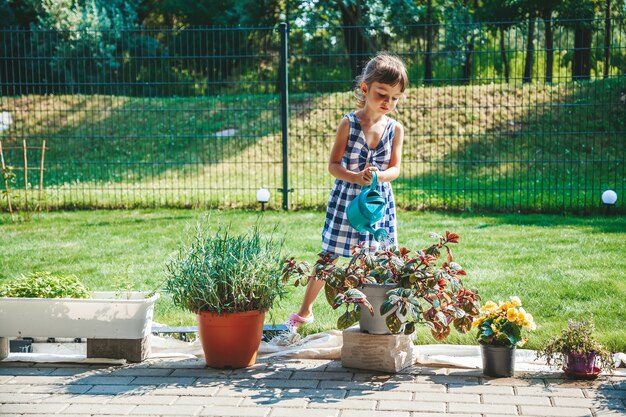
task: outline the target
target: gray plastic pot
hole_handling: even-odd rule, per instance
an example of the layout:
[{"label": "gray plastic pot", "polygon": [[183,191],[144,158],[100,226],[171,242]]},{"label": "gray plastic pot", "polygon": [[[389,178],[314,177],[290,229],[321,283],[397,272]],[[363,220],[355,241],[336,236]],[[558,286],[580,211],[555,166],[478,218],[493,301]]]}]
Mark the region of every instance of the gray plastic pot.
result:
[{"label": "gray plastic pot", "polygon": [[364,284],[364,286],[359,288],[366,296],[374,310],[374,316],[371,315],[367,309],[362,309],[359,323],[361,331],[376,335],[392,334],[386,325],[385,318],[389,313],[383,316],[380,315],[380,308],[384,302],[388,299],[387,291],[391,290],[397,287],[395,284]]}]

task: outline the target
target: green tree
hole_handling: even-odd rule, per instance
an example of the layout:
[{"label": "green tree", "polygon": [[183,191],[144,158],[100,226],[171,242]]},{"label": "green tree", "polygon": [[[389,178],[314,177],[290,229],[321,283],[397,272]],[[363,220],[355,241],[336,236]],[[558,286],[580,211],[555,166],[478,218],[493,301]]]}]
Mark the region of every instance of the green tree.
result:
[{"label": "green tree", "polygon": [[9,4],[8,0],[0,0],[0,28],[6,28],[11,27],[16,25],[16,21],[14,13]]},{"label": "green tree", "polygon": [[610,69],[611,29],[611,0],[605,0],[605,25],[604,48],[604,52],[603,73],[604,79],[608,77]]},{"label": "green tree", "polygon": [[5,5],[0,7],[0,22],[10,22],[10,26],[16,26],[25,28],[36,22],[38,14],[41,12],[41,1],[37,0],[2,0],[0,3]]},{"label": "green tree", "polygon": [[401,34],[405,28],[398,26],[409,23],[415,23],[415,17],[420,10],[412,0],[310,0],[300,2],[294,19],[300,22],[299,26],[311,33],[324,30],[325,26],[340,25],[342,32],[344,46],[349,58],[352,77],[354,78],[361,73],[363,66],[375,51],[390,48],[392,39],[403,36]]},{"label": "green tree", "polygon": [[572,80],[583,80],[590,79],[591,74],[592,54],[592,43],[594,24],[593,18],[596,17],[596,13],[602,6],[602,0],[563,0],[556,9],[561,20],[560,24],[565,27],[574,30],[574,49],[572,59]]},{"label": "green tree", "polygon": [[554,11],[563,0],[543,0],[538,3],[538,7],[539,13],[544,22],[544,31],[546,55],[545,76],[545,82],[550,84],[553,80],[554,52],[553,15]]},{"label": "green tree", "polygon": [[[4,59],[9,59],[13,60],[15,53],[14,49],[11,44],[12,37],[11,35],[10,28],[16,26],[15,16],[9,4],[8,0],[0,0],[0,56]],[[10,72],[7,65],[0,65],[0,96],[9,93],[8,88],[11,78]],[[2,84],[7,83],[6,86]]]},{"label": "green tree", "polygon": [[[69,87],[70,92],[81,92],[94,93],[98,82],[115,79],[115,75],[122,65],[120,51],[124,49],[123,43],[123,34],[126,29],[136,26],[135,2],[131,0],[43,0],[37,26],[33,34],[33,41],[41,56],[50,57],[49,70],[54,79],[48,81],[59,82]],[[83,65],[75,65],[76,57],[84,58]]]},{"label": "green tree", "polygon": [[0,30],[5,29],[0,32],[0,55],[6,63],[0,65],[0,94],[26,94],[40,91],[34,91],[36,83],[22,83],[20,78],[24,73],[35,77],[38,73],[38,67],[33,64],[33,60],[29,60],[31,53],[27,47],[31,42],[31,33],[26,29],[36,20],[40,2],[35,0],[0,0]]},{"label": "green tree", "polygon": [[[512,26],[514,21],[516,21],[520,18],[519,13],[519,9],[514,1],[490,0],[483,0],[482,6],[476,10],[476,18],[485,24],[488,29],[492,33],[494,37],[499,37],[499,45],[501,68],[499,72],[503,74],[506,82],[509,83],[510,77],[510,65],[507,54],[506,39],[506,35]],[[495,59],[493,64],[496,65]]]},{"label": "green tree", "polygon": [[474,15],[475,11],[478,7],[478,0],[446,0],[444,15],[444,21],[446,22],[445,43],[444,49],[448,54],[452,63],[460,66],[462,71],[461,78],[462,82],[467,83],[472,79],[473,55],[474,50],[476,43],[481,44],[486,41],[482,26],[475,22]]},{"label": "green tree", "polygon": [[523,82],[531,82],[533,78],[535,43],[537,18],[541,18],[544,22],[544,32],[546,57],[545,74],[545,82],[552,82],[553,74],[554,52],[553,15],[555,10],[563,0],[509,0],[510,4],[518,7],[518,14],[528,17],[528,29],[525,64],[523,78]]},{"label": "green tree", "polygon": [[425,15],[426,31],[426,47],[424,64],[424,82],[428,83],[432,82],[433,75],[432,62],[433,49],[434,45],[435,29],[438,25],[437,18],[433,4],[433,0],[426,0],[426,11]]},{"label": "green tree", "polygon": [[402,12],[402,16],[395,17],[392,21],[407,25],[406,29],[398,30],[398,36],[409,42],[422,39],[425,46],[423,53],[424,67],[424,83],[429,85],[433,80],[433,60],[437,39],[443,17],[445,6],[436,0],[415,0],[412,5],[408,3]]},{"label": "green tree", "polygon": [[537,4],[543,0],[515,0],[515,4],[519,9],[519,15],[527,17],[528,21],[527,31],[526,54],[524,65],[524,71],[522,77],[522,83],[531,83],[533,78],[534,58],[535,51],[536,19],[539,13]]},{"label": "green tree", "polygon": [[[182,71],[193,77],[201,77],[213,80],[224,80],[236,73],[242,61],[237,57],[251,50],[266,51],[269,44],[273,46],[271,37],[274,33],[267,29],[275,26],[286,18],[287,0],[143,0],[137,10],[146,26],[164,27],[171,29],[163,41],[171,55],[188,57],[178,63]],[[242,27],[263,27],[267,30],[249,31],[241,30]],[[220,28],[224,30],[199,31],[199,27]]]}]

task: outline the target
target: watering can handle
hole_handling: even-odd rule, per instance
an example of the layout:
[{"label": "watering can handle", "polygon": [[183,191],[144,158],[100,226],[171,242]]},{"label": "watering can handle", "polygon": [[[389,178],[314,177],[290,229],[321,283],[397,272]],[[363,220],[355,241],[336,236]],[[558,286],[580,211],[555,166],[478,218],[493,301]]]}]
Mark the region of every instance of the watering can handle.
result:
[{"label": "watering can handle", "polygon": [[377,175],[376,171],[371,171],[372,175],[372,182],[370,186],[370,189],[375,190],[377,187]]}]

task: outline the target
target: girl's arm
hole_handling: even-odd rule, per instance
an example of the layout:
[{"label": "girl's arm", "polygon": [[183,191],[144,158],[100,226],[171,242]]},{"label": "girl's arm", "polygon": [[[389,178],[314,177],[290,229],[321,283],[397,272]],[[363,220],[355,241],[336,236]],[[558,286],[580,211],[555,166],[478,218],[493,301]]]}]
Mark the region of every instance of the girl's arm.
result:
[{"label": "girl's arm", "polygon": [[353,172],[346,169],[341,163],[348,142],[350,126],[348,118],[343,118],[340,122],[338,127],[335,141],[331,151],[328,167],[328,171],[335,177],[344,181],[361,185],[363,186],[371,183],[371,177],[369,181],[363,178],[365,171],[369,171],[368,167],[362,172]]},{"label": "girl's arm", "polygon": [[402,147],[404,136],[404,127],[398,122],[396,122],[394,139],[392,145],[392,152],[389,165],[386,170],[377,172],[379,182],[390,182],[398,178],[400,174],[400,170],[402,151]]}]

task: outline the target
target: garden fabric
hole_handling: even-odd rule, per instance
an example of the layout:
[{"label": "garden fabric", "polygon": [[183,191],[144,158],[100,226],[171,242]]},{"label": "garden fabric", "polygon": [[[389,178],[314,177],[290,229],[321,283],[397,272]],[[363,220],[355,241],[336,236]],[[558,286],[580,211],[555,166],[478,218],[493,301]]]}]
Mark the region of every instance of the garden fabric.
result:
[{"label": "garden fabric", "polygon": [[[286,333],[267,342],[261,342],[258,355],[260,360],[272,359],[274,361],[281,358],[300,359],[340,360],[343,341],[343,333],[337,329],[314,334],[302,338],[296,333]],[[469,368],[474,369],[483,368],[479,345],[471,345],[429,344],[431,345],[415,345],[413,354],[417,359],[415,365]],[[3,362],[17,361],[36,362],[40,363],[51,362],[93,363],[122,364],[126,360],[110,359],[86,358],[85,343],[34,343],[35,353],[11,353]],[[151,340],[152,350],[151,358],[168,358],[175,357],[190,358],[203,357],[203,352],[199,340],[192,342],[186,342],[169,337],[153,336]],[[536,360],[536,351],[524,349],[516,349],[515,370],[523,372],[560,372],[562,370],[548,367],[544,360]],[[613,354],[617,368],[616,373],[626,375],[626,353]]]}]

